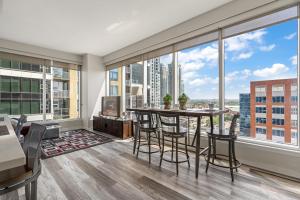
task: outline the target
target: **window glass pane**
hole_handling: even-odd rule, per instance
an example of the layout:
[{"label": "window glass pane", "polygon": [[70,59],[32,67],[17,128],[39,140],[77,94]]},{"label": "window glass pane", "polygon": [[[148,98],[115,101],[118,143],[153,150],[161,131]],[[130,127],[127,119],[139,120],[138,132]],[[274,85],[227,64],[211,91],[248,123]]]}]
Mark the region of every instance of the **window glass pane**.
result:
[{"label": "window glass pane", "polygon": [[24,61],[21,65],[21,69],[27,71],[31,71],[31,64],[27,63],[24,63]]},{"label": "window glass pane", "polygon": [[[79,71],[74,69],[69,69],[57,66],[51,67],[51,71],[53,76],[53,86],[52,90],[53,98],[53,119],[62,119],[79,118],[79,94],[80,96],[79,87]],[[50,110],[51,104],[51,94],[48,92],[47,99],[48,97],[46,108],[46,110]],[[48,91],[50,87],[51,89],[51,83],[50,80],[47,84]]]},{"label": "window glass pane", "polygon": [[18,61],[12,61],[11,66],[11,68],[16,69],[20,69],[20,62]]},{"label": "window glass pane", "polygon": [[30,92],[31,91],[30,86],[30,79],[25,78],[21,78],[21,83],[22,83],[21,87],[21,91],[24,92]]},{"label": "window glass pane", "polygon": [[109,96],[121,96],[122,78],[122,67],[118,67],[118,68],[113,69],[109,71]]},{"label": "window glass pane", "polygon": [[10,68],[11,66],[11,61],[7,59],[0,59],[0,67],[6,68]]},{"label": "window glass pane", "polygon": [[11,90],[11,78],[9,77],[4,76],[0,76],[1,84],[0,82],[1,86],[1,91],[4,92],[10,92]]},{"label": "window glass pane", "polygon": [[[10,62],[10,60],[0,59],[0,65],[8,66],[12,65],[11,76],[0,76],[0,100],[1,102],[0,107],[1,113],[5,113],[16,117],[21,114],[28,114],[28,121],[44,120],[43,109],[45,105],[46,119],[59,119],[76,118],[80,117],[79,109],[80,83],[80,67],[76,68],[75,64],[72,69],[57,66],[53,67],[45,66],[46,98],[46,104],[43,106],[43,80],[44,76],[43,71],[44,66],[39,65],[26,62],[14,61]],[[14,69],[26,70],[26,73],[14,73]],[[53,102],[59,102],[57,107],[53,106],[53,110],[51,104]]]},{"label": "window glass pane", "polygon": [[42,80],[34,79],[32,79],[31,82],[31,92],[34,93],[40,93],[41,92],[40,89],[40,84],[42,84]]},{"label": "window glass pane", "polygon": [[0,113],[3,114],[10,114],[10,108],[11,104],[10,100],[1,100],[0,103],[1,104],[0,109]]},{"label": "window glass pane", "polygon": [[20,78],[16,77],[12,77],[11,80],[11,92],[20,92]]},{"label": "window glass pane", "polygon": [[43,112],[40,110],[40,101],[32,100],[31,103],[31,112],[29,113],[34,114],[38,114]]},{"label": "window glass pane", "polygon": [[11,113],[9,114],[13,115],[17,115],[21,114],[21,105],[19,101],[12,101],[11,104]]},{"label": "window glass pane", "polygon": [[[219,97],[218,88],[219,80],[218,76],[219,72],[218,67],[218,42],[216,41],[203,44],[190,48],[182,50],[177,53],[178,59],[177,71],[178,77],[178,81],[179,95],[185,93],[188,97],[187,107],[191,109],[209,109],[209,104],[213,105],[215,109],[219,109]],[[193,133],[195,132],[197,125],[197,118],[190,118],[189,121],[190,132]],[[210,128],[210,123],[209,118],[203,118],[202,123],[202,127],[206,128]],[[215,128],[218,128],[219,122],[219,117],[214,117],[214,122]]]},{"label": "window glass pane", "polygon": [[143,94],[144,90],[143,86],[144,80],[144,69],[143,62],[136,62],[138,63],[131,64],[127,66],[126,67],[125,81],[126,83],[126,107],[129,108],[143,107],[144,101],[143,102],[144,97]]},{"label": "window glass pane", "polygon": [[24,100],[21,102],[21,113],[24,114],[30,114],[30,109],[31,111],[30,107],[31,109],[30,101]]},{"label": "window glass pane", "polygon": [[[244,137],[276,143],[281,143],[294,145],[298,145],[297,138],[299,136],[292,137],[292,135],[298,133],[297,128],[291,125],[291,120],[297,120],[297,115],[290,112],[292,108],[297,109],[297,103],[298,89],[297,82],[297,34],[298,36],[297,28],[298,24],[296,18],[288,21],[280,23],[267,27],[228,38],[224,40],[225,54],[225,106],[240,112],[239,134]],[[225,128],[228,128],[228,123],[225,122]],[[295,101],[290,101],[294,97]]]},{"label": "window glass pane", "polygon": [[173,81],[174,75],[173,77],[174,71],[173,73],[174,68],[172,62],[172,54],[168,54],[159,57],[147,60],[147,104],[150,106],[154,106],[158,107],[163,105],[163,97],[168,94],[172,96],[173,99],[172,104],[174,103],[173,86]]},{"label": "window glass pane", "polygon": [[30,70],[37,72],[42,72],[42,70],[41,66],[36,64],[32,64],[32,69]]}]

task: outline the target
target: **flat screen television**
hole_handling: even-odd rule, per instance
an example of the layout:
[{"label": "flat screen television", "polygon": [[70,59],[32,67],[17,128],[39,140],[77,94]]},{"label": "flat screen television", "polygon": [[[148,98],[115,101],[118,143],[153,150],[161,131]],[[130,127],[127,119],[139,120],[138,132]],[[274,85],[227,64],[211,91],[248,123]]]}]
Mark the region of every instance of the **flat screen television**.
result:
[{"label": "flat screen television", "polygon": [[102,98],[102,109],[101,114],[104,116],[120,117],[120,100],[121,100],[120,96],[105,96],[103,97]]}]

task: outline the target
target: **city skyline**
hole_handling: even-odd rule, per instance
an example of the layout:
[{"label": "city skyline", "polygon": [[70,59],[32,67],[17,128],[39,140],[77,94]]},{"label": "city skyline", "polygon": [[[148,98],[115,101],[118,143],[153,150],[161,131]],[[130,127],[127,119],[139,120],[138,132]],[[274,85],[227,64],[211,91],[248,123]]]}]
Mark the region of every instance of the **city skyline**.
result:
[{"label": "city skyline", "polygon": [[[225,99],[238,99],[240,93],[249,92],[249,85],[250,81],[264,80],[269,78],[274,79],[295,78],[297,74],[297,19],[282,23],[229,38],[224,40],[225,56]],[[178,62],[182,67],[183,74],[182,75],[184,82],[186,92],[191,99],[218,99],[218,85],[219,81],[218,74],[218,46],[217,42],[211,42],[178,52]],[[280,50],[285,48],[285,52]]]}]

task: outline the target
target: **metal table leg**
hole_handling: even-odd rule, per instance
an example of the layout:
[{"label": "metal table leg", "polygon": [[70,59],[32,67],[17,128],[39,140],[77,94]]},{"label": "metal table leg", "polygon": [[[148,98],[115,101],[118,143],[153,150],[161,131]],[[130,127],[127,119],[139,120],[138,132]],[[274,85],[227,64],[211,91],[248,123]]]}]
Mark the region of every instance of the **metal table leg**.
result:
[{"label": "metal table leg", "polygon": [[201,125],[201,117],[200,115],[197,119],[197,126],[196,135],[197,133],[196,140],[196,156],[195,169],[195,173],[197,179],[198,177],[199,170],[200,158],[200,141]]}]

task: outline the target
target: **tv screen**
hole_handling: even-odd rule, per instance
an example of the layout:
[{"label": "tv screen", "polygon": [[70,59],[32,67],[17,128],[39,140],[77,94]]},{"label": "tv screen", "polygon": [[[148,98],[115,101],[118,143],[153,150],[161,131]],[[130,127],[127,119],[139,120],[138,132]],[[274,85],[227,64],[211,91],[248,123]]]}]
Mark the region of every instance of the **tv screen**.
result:
[{"label": "tv screen", "polygon": [[106,96],[102,97],[102,115],[107,116],[120,117],[120,96]]}]

